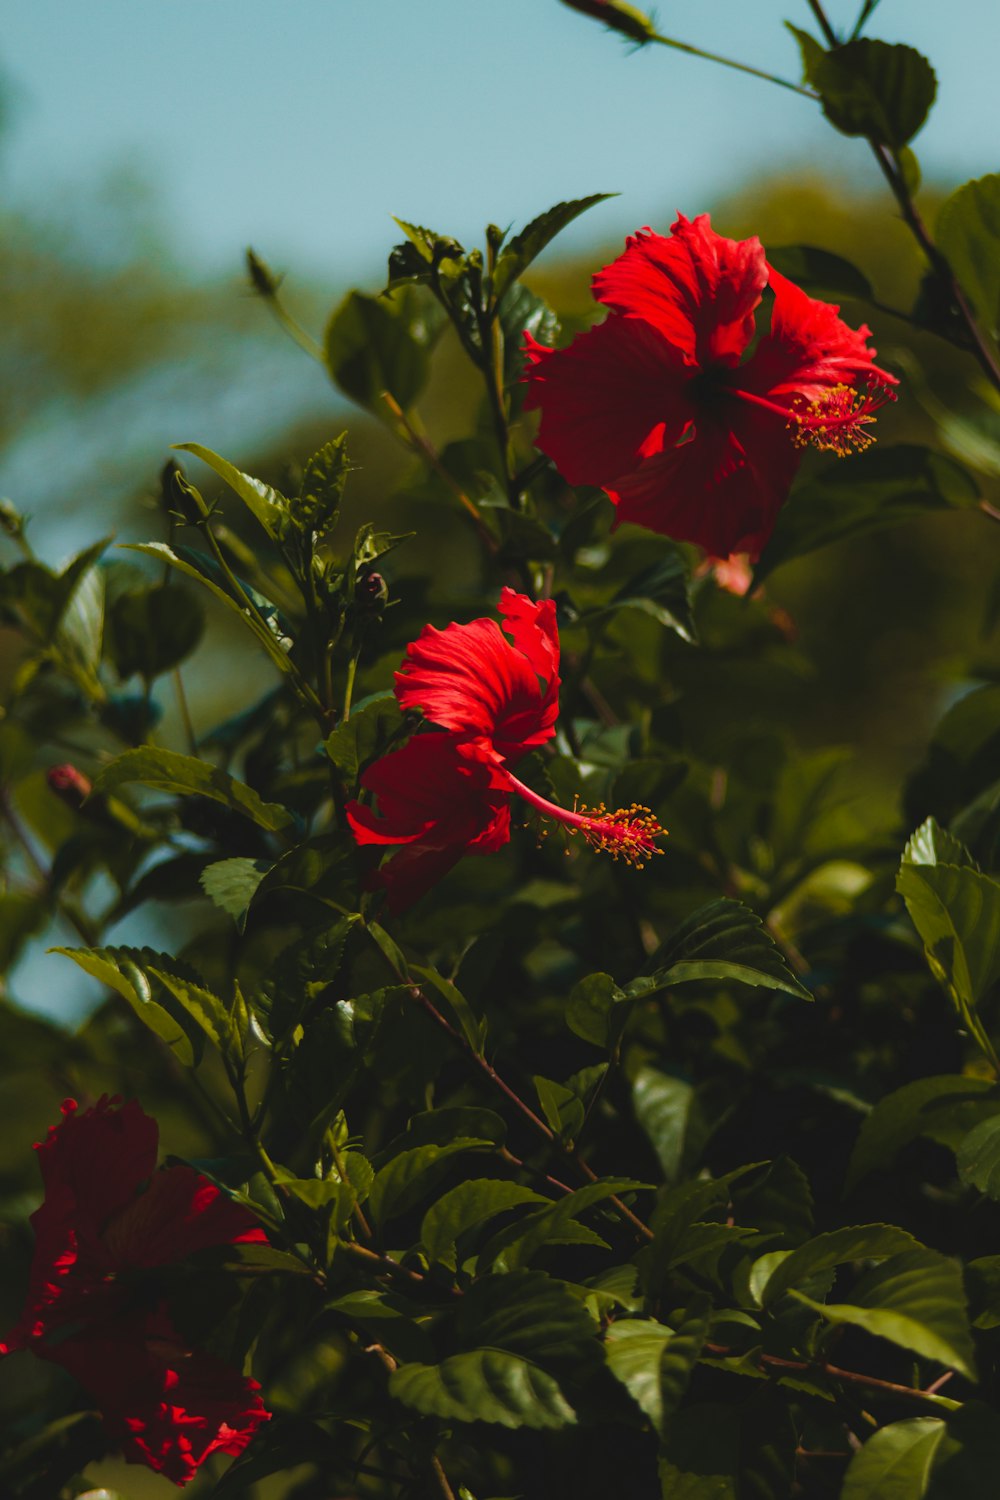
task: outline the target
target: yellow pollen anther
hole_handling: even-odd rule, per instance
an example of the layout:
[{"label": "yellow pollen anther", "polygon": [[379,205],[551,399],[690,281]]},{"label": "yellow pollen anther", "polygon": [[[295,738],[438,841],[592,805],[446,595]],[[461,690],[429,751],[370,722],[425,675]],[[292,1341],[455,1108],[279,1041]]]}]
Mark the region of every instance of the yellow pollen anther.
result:
[{"label": "yellow pollen anther", "polygon": [[868,449],[875,441],[874,435],[866,430],[875,420],[875,414],[887,401],[895,400],[895,393],[885,386],[870,387],[863,392],[845,384],[838,384],[803,408],[792,410],[788,426],[794,446],[801,448],[811,445],[819,450],[832,452],[841,457]]},{"label": "yellow pollen anther", "polygon": [[610,853],[614,860],[621,859],[641,870],[650,857],[663,852],[655,842],[666,833],[648,807],[635,803],[626,808],[608,811],[602,803],[592,810],[581,806],[579,812],[583,819],[580,830],[589,844],[597,851]]}]

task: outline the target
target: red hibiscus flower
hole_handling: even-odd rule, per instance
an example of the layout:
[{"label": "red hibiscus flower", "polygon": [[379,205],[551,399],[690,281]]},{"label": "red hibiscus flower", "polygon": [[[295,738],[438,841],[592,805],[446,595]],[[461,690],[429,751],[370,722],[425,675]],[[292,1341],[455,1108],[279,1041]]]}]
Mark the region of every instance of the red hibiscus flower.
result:
[{"label": "red hibiscus flower", "polygon": [[[806,444],[841,454],[869,446],[875,411],[893,396],[895,377],[875,366],[867,326],[853,331],[838,317],[839,307],[813,299],[768,265],[759,240],[733,241],[712,231],[707,214],[690,222],[680,215],[668,238],[645,230],[628,239],[625,253],[593,277],[594,296],[611,310],[605,321],[560,350],[550,350],[525,333],[529,389],[525,405],[542,411],[537,446],[551,456],[569,483],[601,486],[618,508],[618,519],[697,544],[717,558],[741,551],[758,557],[786,498]],[[773,293],[769,328],[746,359],[765,287]]]},{"label": "red hibiscus flower", "polygon": [[400,911],[414,902],[466,854],[487,854],[501,848],[510,838],[510,796],[515,793],[541,814],[584,836],[590,844],[640,865],[657,850],[655,841],[662,831],[647,809],[635,806],[611,814],[604,809],[568,811],[541,797],[516,778],[510,768],[528,752],[553,738],[558,714],[559,646],[553,601],[535,602],[505,587],[499,605],[504,627],[486,617],[440,631],[429,625],[410,646],[396,678],[395,693],[403,710],[417,709],[442,732],[417,733],[403,748],[374,763],[362,776],[362,788],[378,797],[379,811],[354,800],[345,811],[358,844],[403,846],[374,877],[388,891],[390,910]]},{"label": "red hibiscus flower", "polygon": [[188,1482],[211,1451],[239,1454],[268,1415],[259,1398],[259,1386],[206,1353],[191,1349],[174,1329],[166,1302],[135,1273],[174,1263],[201,1249],[266,1239],[253,1217],[190,1167],[176,1166],[155,1172],[158,1127],[136,1102],[104,1099],[79,1115],[72,1099],[63,1106],[64,1118],[37,1147],[46,1197],[32,1218],[36,1241],[25,1308],[20,1321],[0,1346],[0,1355],[26,1348],[68,1370],[89,1391],[101,1409],[107,1431],[129,1460],[143,1462],[180,1484]]}]

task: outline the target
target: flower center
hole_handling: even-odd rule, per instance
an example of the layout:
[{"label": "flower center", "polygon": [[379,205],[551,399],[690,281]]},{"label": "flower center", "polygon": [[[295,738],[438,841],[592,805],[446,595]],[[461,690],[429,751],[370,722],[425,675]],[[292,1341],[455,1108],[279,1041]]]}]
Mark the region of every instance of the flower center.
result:
[{"label": "flower center", "polygon": [[649,808],[637,803],[609,812],[602,803],[592,810],[580,805],[571,811],[545,799],[508,773],[510,788],[544,816],[567,828],[571,834],[579,832],[595,850],[610,853],[615,860],[621,859],[641,870],[651,857],[663,853],[655,842],[666,833]]},{"label": "flower center", "polygon": [[842,383],[828,389],[819,397],[807,402],[800,396],[795,398],[799,404],[787,407],[737,387],[728,388],[728,394],[781,416],[785,419],[794,447],[801,448],[811,445],[821,451],[829,451],[843,457],[851,453],[864,451],[874,443],[874,435],[866,430],[875,420],[876,413],[886,404],[896,400],[895,392],[887,385],[880,382],[869,382],[863,391]]}]

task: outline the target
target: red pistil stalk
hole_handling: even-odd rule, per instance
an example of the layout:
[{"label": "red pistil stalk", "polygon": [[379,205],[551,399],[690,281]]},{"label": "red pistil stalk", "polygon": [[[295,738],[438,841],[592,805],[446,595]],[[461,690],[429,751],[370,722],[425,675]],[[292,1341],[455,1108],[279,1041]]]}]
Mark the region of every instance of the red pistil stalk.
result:
[{"label": "red pistil stalk", "polygon": [[796,398],[802,405],[787,407],[738,387],[726,388],[726,393],[783,417],[786,421],[795,447],[802,448],[811,445],[821,451],[829,451],[843,457],[854,451],[863,452],[874,443],[875,437],[865,429],[875,421],[876,414],[885,404],[896,400],[896,393],[885,384],[868,382],[864,391],[842,383],[830,388],[819,397],[806,403],[802,397]]},{"label": "red pistil stalk", "polygon": [[641,870],[650,857],[663,853],[655,841],[666,833],[648,807],[635,803],[627,807],[608,812],[603,803],[594,809],[581,808],[570,811],[544,798],[508,773],[508,786],[544,816],[568,828],[571,833],[580,832],[595,850],[611,853],[613,860],[623,859]]}]

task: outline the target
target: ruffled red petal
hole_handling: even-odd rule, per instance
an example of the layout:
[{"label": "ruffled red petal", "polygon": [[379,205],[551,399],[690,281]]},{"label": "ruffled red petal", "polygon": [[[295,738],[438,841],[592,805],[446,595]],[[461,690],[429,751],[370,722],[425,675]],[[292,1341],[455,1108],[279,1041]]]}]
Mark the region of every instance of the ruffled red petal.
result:
[{"label": "ruffled red petal", "polygon": [[[457,733],[482,736],[501,759],[516,759],[552,737],[558,710],[558,645],[553,604],[538,606],[508,588],[506,609],[514,644],[507,640],[495,621],[481,618],[465,625],[454,623],[440,631],[429,624],[408,647],[406,657],[396,677],[396,694],[403,710],[419,708],[431,722]],[[539,682],[540,674],[548,678],[544,692]]]},{"label": "ruffled red petal", "polygon": [[546,349],[525,334],[525,348],[532,363],[524,375],[529,387],[524,408],[542,410],[536,445],[551,457],[568,483],[600,485],[676,441],[694,412],[684,393],[690,374],[677,350],[656,327],[646,322],[612,316],[561,350]]},{"label": "ruffled red petal", "polygon": [[810,402],[835,385],[855,386],[859,383],[898,384],[896,378],[874,364],[876,351],[867,345],[872,331],[865,325],[854,331],[839,317],[839,306],[809,297],[804,291],[772,268],[769,272],[769,282],[774,294],[770,331],[760,341],[751,359],[741,369],[734,384],[785,406],[798,396]]},{"label": "ruffled red petal", "polygon": [[209,1354],[187,1348],[177,1336],[166,1313],[161,1308],[129,1324],[113,1325],[94,1337],[66,1339],[46,1356],[70,1372],[90,1394],[100,1409],[109,1438],[121,1448],[126,1461],[141,1462],[180,1485],[188,1483],[212,1452],[239,1455],[270,1415],[261,1401],[258,1384]]},{"label": "ruffled red petal", "polygon": [[154,1173],[148,1188],[111,1220],[104,1231],[103,1241],[112,1259],[121,1267],[149,1267],[174,1263],[202,1249],[228,1244],[267,1242],[263,1231],[249,1210],[226,1197],[216,1186],[188,1166],[178,1165]]},{"label": "ruffled red petal", "polygon": [[105,1222],[133,1198],[141,1184],[147,1180],[155,1169],[158,1143],[158,1126],[133,1099],[125,1102],[103,1096],[97,1105],[77,1114],[75,1102],[69,1100],[63,1107],[64,1120],[49,1129],[46,1139],[36,1147],[45,1189],[45,1202],[31,1219],[37,1234],[43,1233],[50,1223],[72,1213],[77,1232],[99,1233]]},{"label": "ruffled red petal", "polygon": [[742,409],[732,427],[703,421],[690,441],[647,462],[606,489],[618,508],[618,522],[629,521],[678,540],[695,542],[716,558],[742,551],[755,560],[772,531],[779,508],[786,497],[800,459],[779,418]]},{"label": "ruffled red petal", "polygon": [[593,278],[594,295],[614,312],[646,321],[680,352],[687,367],[702,369],[719,364],[735,366],[754,334],[754,314],[769,276],[763,249],[757,237],[734,242],[713,232],[707,213],[689,221],[679,214],[668,239],[647,229],[627,239],[625,252]]}]

